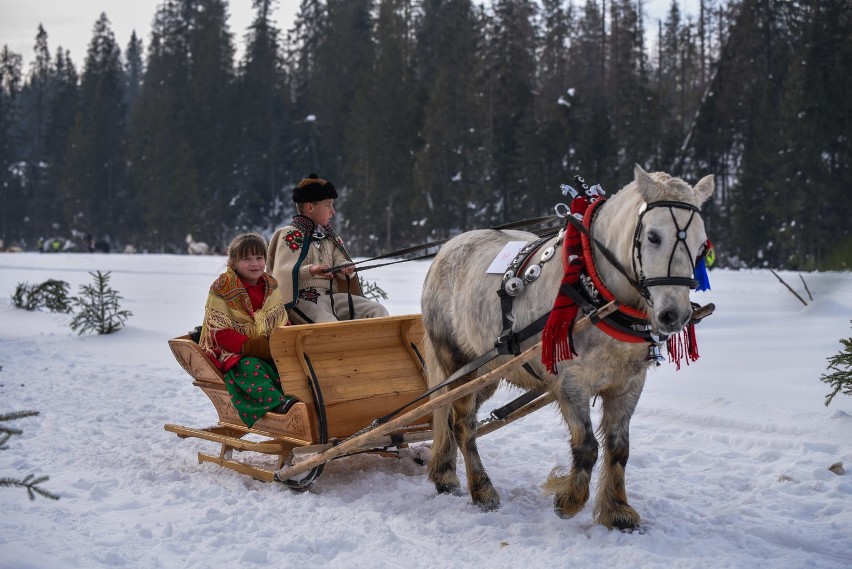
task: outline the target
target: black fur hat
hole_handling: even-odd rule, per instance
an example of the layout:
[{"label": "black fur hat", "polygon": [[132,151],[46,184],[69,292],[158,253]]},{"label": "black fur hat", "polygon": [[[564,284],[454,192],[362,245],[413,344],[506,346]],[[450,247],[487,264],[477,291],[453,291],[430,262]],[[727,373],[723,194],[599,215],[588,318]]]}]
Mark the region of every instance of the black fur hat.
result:
[{"label": "black fur hat", "polygon": [[338,195],[333,184],[325,180],[318,178],[317,174],[311,173],[308,178],[304,179],[294,188],[292,198],[294,202],[298,203],[322,201],[328,199],[336,199]]}]

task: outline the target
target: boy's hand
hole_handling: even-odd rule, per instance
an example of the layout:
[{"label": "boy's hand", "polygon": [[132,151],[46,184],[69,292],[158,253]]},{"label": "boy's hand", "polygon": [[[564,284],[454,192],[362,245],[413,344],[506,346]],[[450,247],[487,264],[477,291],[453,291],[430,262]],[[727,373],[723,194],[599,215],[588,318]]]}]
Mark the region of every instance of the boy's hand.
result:
[{"label": "boy's hand", "polygon": [[311,276],[320,278],[331,279],[334,275],[327,270],[331,268],[331,266],[327,264],[312,264],[309,268],[309,272]]}]

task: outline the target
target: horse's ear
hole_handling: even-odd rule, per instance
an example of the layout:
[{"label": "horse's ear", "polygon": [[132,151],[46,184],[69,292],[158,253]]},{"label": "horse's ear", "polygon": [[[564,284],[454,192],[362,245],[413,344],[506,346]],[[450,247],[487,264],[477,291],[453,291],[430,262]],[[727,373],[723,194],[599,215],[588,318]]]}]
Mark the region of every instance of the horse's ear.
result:
[{"label": "horse's ear", "polygon": [[699,200],[699,204],[703,204],[712,194],[715,188],[714,175],[711,174],[704,177],[694,186],[694,190]]},{"label": "horse's ear", "polygon": [[640,194],[646,202],[653,201],[656,189],[656,183],[646,171],[642,167],[635,163],[634,172],[634,177],[638,187]]}]

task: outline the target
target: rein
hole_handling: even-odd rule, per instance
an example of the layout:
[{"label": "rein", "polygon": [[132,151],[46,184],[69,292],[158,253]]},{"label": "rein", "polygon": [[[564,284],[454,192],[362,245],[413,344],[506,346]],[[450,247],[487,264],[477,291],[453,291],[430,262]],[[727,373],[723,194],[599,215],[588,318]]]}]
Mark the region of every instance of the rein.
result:
[{"label": "rein", "polygon": [[[442,245],[452,238],[446,238],[381,254],[371,258],[356,262],[352,262],[330,267],[326,272],[335,273],[345,268],[388,258],[400,256],[418,251],[425,250]],[[550,215],[521,220],[487,228],[493,230],[503,230],[542,224],[551,222],[559,219],[559,215]],[[438,251],[407,259],[396,260],[389,262],[357,267],[359,272],[400,263],[430,258],[436,255]],[[544,228],[532,231],[536,235],[549,233],[553,228]]]}]

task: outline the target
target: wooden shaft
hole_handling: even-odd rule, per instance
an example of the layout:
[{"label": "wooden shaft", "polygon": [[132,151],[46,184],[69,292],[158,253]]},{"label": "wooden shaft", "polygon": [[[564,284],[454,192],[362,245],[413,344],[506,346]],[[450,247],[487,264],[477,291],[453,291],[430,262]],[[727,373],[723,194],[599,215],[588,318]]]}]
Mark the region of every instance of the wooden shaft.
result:
[{"label": "wooden shaft", "polygon": [[[462,385],[445,392],[431,399],[426,403],[364,433],[353,437],[317,455],[290,467],[279,470],[276,474],[280,480],[288,479],[341,456],[366,449],[375,446],[375,442],[391,432],[407,426],[412,422],[435,409],[453,402],[500,380],[510,368],[528,362],[540,353],[542,345],[540,341],[517,356],[505,362],[496,368]],[[587,316],[583,316],[574,326],[574,333],[578,332],[592,323]],[[600,309],[597,314],[607,314],[616,309],[615,303],[611,302]]]},{"label": "wooden shaft", "polygon": [[340,456],[368,448],[376,441],[388,433],[405,426],[411,421],[417,419],[439,407],[451,403],[460,398],[473,393],[501,379],[503,375],[510,367],[527,362],[537,355],[541,349],[540,341],[517,357],[508,361],[491,371],[460,386],[431,399],[426,403],[362,434],[346,441],[298,464],[278,472],[279,479],[287,479]]},{"label": "wooden shaft", "polygon": [[490,421],[483,424],[477,429],[477,437],[486,435],[504,426],[528,415],[554,402],[556,398],[554,394],[550,393],[545,393],[538,398],[506,416],[503,419]]}]

